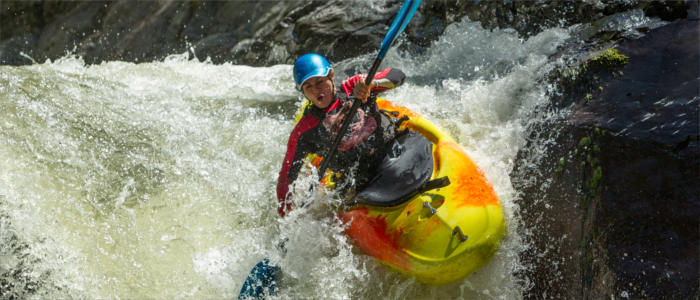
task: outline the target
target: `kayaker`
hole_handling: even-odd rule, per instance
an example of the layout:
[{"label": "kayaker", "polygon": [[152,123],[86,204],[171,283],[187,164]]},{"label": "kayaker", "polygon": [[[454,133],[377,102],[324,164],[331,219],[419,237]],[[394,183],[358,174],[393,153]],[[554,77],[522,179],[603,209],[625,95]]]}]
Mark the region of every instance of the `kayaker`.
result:
[{"label": "kayaker", "polygon": [[353,173],[354,185],[360,186],[371,178],[372,167],[377,165],[384,156],[385,146],[395,137],[396,127],[392,119],[378,110],[374,98],[369,96],[400,86],[406,76],[400,69],[392,68],[377,72],[369,87],[364,82],[366,74],[355,75],[345,80],[338,87],[334,82],[334,71],[327,59],[318,54],[311,53],[298,58],[294,65],[293,73],[296,86],[313,105],[307,106],[301,118],[290,134],[286,153],[278,179],[277,194],[279,202],[278,213],[282,216],[292,208],[288,201],[290,184],[296,180],[308,154],[322,155],[330,145],[352,103],[351,96],[362,100],[362,104],[338,149],[339,150],[328,168],[342,177],[334,179],[340,191],[346,191],[349,187],[346,181]]}]

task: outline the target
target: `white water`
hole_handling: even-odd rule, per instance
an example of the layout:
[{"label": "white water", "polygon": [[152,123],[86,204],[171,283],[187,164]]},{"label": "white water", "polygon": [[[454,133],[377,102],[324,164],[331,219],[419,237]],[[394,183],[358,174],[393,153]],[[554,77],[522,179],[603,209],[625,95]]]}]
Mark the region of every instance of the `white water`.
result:
[{"label": "white water", "polygon": [[[382,65],[403,69],[409,78],[403,86],[382,96],[423,114],[450,133],[464,147],[494,185],[506,215],[509,231],[494,259],[487,266],[458,283],[433,288],[392,273],[352,246],[325,206],[327,199],[315,197],[315,204],[280,221],[276,213],[275,183],[296,109],[303,102],[294,87],[289,65],[260,68],[202,63],[175,55],[162,62],[135,64],[115,61],[87,67],[78,57],[22,67],[0,66],[0,279],[9,281],[11,291],[27,298],[117,298],[122,299],[235,298],[251,267],[265,256],[280,264],[284,272],[279,298],[432,299],[518,299],[529,283],[513,274],[524,267],[517,256],[527,246],[518,234],[518,208],[509,175],[518,150],[524,144],[528,121],[548,116],[533,115],[534,107],[544,101],[546,88],[540,81],[550,65],[547,58],[568,36],[568,31],[554,28],[522,42],[513,31],[483,30],[477,23],[465,22],[453,25],[423,56],[402,56],[393,48]],[[337,63],[337,68],[365,68],[372,55]],[[274,246],[284,237],[289,238],[285,257]]]}]

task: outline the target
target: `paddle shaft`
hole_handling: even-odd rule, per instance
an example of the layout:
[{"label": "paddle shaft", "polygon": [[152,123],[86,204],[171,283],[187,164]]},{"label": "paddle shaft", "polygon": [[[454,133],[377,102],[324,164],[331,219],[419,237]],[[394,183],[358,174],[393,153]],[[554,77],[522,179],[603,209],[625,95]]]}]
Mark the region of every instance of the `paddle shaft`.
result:
[{"label": "paddle shaft", "polygon": [[[276,283],[280,270],[278,266],[270,265],[269,260],[265,259],[257,264],[253,269],[247,278],[240,292],[239,299],[252,297],[259,299],[265,296],[263,287],[268,288],[271,295],[277,293]],[[399,11],[382,43],[378,54],[365,80],[365,84],[369,87],[383,59],[395,38],[400,34],[410,21],[421,0],[405,0]],[[329,163],[336,154],[343,136],[355,115],[362,101],[353,97],[353,104],[337,135],[333,141],[332,146],[323,157],[319,170],[319,176],[321,180]]]},{"label": "paddle shaft", "polygon": [[[319,179],[322,179],[330,161],[332,161],[338,150],[338,148],[346,131],[353,119],[362,101],[359,99],[353,97],[353,103],[348,114],[343,121],[342,125],[335,138],[333,139],[332,144],[323,158],[319,167]],[[365,84],[369,87],[381,63],[382,59],[377,56],[365,80]]]}]

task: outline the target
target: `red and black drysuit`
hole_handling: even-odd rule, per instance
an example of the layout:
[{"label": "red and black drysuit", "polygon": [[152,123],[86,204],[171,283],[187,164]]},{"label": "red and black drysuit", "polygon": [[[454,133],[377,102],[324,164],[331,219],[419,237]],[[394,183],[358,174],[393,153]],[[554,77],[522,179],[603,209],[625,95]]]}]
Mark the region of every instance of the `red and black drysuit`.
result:
[{"label": "red and black drysuit", "polygon": [[[278,212],[283,217],[291,208],[287,201],[290,184],[295,181],[307,155],[313,153],[321,156],[331,144],[332,136],[328,128],[324,124],[324,120],[340,112],[343,107],[348,107],[351,103],[350,97],[355,86],[359,80],[364,80],[367,74],[360,74],[344,80],[340,87],[336,89],[336,99],[325,109],[321,109],[311,104],[304,112],[302,117],[290,134],[286,153],[278,179],[277,190],[277,195],[279,203]],[[396,128],[393,121],[387,116],[377,110],[376,103],[371,95],[366,104],[361,105],[361,109],[368,118],[373,118],[377,126],[375,130],[361,143],[349,149],[339,149],[333,161],[329,163],[328,169],[343,175],[353,173],[356,185],[360,186],[372,176],[372,166],[376,166],[384,158],[384,149],[393,139],[396,133]],[[374,78],[376,87],[371,90],[373,94],[397,87],[403,83],[405,75],[400,69],[390,68],[377,73]],[[356,116],[353,122],[358,121]]]}]

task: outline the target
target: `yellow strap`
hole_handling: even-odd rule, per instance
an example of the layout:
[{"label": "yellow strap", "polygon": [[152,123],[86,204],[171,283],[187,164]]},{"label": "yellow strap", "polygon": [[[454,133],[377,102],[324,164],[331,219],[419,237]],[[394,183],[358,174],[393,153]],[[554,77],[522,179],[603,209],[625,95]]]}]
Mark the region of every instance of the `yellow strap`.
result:
[{"label": "yellow strap", "polygon": [[310,101],[307,100],[301,107],[297,110],[295,118],[295,124],[299,123],[304,114],[305,110],[311,105],[312,105]]}]

